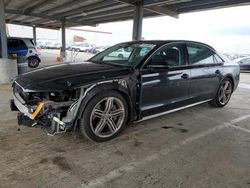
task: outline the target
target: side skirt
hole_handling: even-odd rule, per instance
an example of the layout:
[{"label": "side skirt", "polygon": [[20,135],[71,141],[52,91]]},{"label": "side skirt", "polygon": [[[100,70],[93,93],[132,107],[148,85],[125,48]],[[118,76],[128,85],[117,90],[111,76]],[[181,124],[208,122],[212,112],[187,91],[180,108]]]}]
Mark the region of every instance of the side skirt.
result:
[{"label": "side skirt", "polygon": [[210,99],[208,100],[202,101],[188,105],[182,107],[167,111],[152,115],[143,117],[143,118],[139,120],[134,122],[135,123],[136,123],[147,120],[161,116],[172,113],[178,111],[188,108],[201,104],[208,102],[213,100],[214,99]]}]

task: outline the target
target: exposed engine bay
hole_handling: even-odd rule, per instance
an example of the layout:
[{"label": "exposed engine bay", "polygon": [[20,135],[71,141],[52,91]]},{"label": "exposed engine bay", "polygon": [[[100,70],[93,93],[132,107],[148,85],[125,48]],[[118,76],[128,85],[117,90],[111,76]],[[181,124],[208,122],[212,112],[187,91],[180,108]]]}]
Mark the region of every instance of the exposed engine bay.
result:
[{"label": "exposed engine bay", "polygon": [[[17,119],[18,121],[18,125],[21,125],[31,127],[39,127],[45,130],[48,135],[53,135],[65,132],[76,128],[78,122],[80,107],[86,105],[84,102],[84,99],[90,97],[96,93],[94,92],[91,94],[91,91],[95,88],[100,88],[95,86],[99,86],[107,84],[115,85],[120,88],[127,89],[127,84],[125,80],[119,79],[113,79],[115,80],[110,80],[98,82],[94,84],[87,85],[83,87],[54,92],[37,92],[30,90],[25,89],[19,84],[15,81],[12,86],[13,88],[13,98],[10,102],[10,107],[12,111],[18,111]],[[134,114],[135,112],[130,113]]]},{"label": "exposed engine bay", "polygon": [[68,90],[61,92],[24,92],[23,88],[14,81],[13,86],[14,99],[11,101],[12,110],[19,110],[18,117],[18,124],[27,126],[32,127],[42,127],[46,130],[48,134],[55,134],[65,132],[73,126],[74,120],[74,110],[78,101],[80,95],[81,89]]}]

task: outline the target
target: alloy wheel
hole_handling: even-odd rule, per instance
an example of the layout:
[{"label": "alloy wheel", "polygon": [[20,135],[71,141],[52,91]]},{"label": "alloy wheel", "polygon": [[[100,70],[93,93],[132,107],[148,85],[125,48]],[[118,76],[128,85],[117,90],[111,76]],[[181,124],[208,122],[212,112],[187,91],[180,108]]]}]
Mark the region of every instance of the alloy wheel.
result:
[{"label": "alloy wheel", "polygon": [[232,92],[232,85],[230,81],[227,80],[223,82],[220,87],[219,92],[219,96],[218,94],[219,98],[218,99],[221,104],[221,105],[225,105],[229,100],[231,96]]},{"label": "alloy wheel", "polygon": [[90,126],[93,132],[96,136],[104,138],[109,137],[117,133],[122,126],[125,118],[125,109],[124,105],[120,99],[113,97],[107,97],[102,100],[96,104],[91,113],[90,120]]}]

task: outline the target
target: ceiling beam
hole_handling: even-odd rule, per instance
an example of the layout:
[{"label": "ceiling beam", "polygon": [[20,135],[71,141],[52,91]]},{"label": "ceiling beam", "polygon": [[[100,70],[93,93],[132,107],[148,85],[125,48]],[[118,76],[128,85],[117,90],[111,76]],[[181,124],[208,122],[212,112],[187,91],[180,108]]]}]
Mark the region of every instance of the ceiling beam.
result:
[{"label": "ceiling beam", "polygon": [[148,6],[159,5],[163,4],[167,2],[166,0],[144,0],[143,3],[144,6]]},{"label": "ceiling beam", "polygon": [[136,5],[136,3],[141,3],[139,2],[143,3],[143,9],[156,13],[157,13],[161,15],[170,16],[176,18],[178,18],[179,15],[178,12],[176,12],[168,8],[164,7],[164,8],[160,6],[152,4],[151,2],[151,4],[147,3],[149,4],[144,4],[144,1],[139,1],[123,0],[115,0],[115,1],[123,3],[132,5]]},{"label": "ceiling beam", "polygon": [[173,7],[174,8],[179,10],[177,11],[181,13],[198,11],[204,10],[207,10],[223,8],[235,6],[245,5],[249,5],[250,4],[249,0],[248,2],[245,0],[213,0],[208,2],[207,0],[199,0],[201,1],[196,1],[192,4],[189,2],[184,3],[180,3],[179,6],[175,5],[177,6],[172,5],[171,8]]},{"label": "ceiling beam", "polygon": [[178,16],[180,15],[176,12],[166,8],[161,7],[161,6],[156,5],[154,6],[150,6],[144,7],[144,9],[152,12],[158,13],[158,14],[166,16],[166,15],[176,18],[180,17]]},{"label": "ceiling beam", "polygon": [[[117,19],[125,18],[130,17],[132,20],[134,16],[134,12],[127,12],[129,13],[125,13],[119,14],[115,16],[103,16],[99,18],[95,19],[89,19],[86,21],[94,22],[92,23],[97,23],[108,20]],[[157,14],[146,10],[146,11],[143,12],[143,16],[144,15],[152,14],[157,15]]]},{"label": "ceiling beam", "polygon": [[[124,16],[112,18],[113,17],[102,19],[97,20],[96,24],[97,23],[99,24],[104,23],[113,22],[124,21],[133,19],[134,15],[135,14],[127,14],[127,16],[124,15]],[[146,14],[144,14],[144,17],[151,17],[155,16],[155,13],[151,12],[150,12]]]},{"label": "ceiling beam", "polygon": [[[6,23],[11,24],[20,25],[24,26],[22,25],[32,27],[33,25],[29,23],[25,22],[18,21],[14,21],[10,22],[10,20],[6,19]],[[50,29],[54,29],[58,30],[61,28],[59,27],[53,27],[49,25],[45,25],[41,24],[39,25],[38,25],[35,27]]]},{"label": "ceiling beam", "polygon": [[74,17],[74,19],[79,20],[93,19],[97,18],[101,18],[105,16],[113,16],[125,13],[132,12],[134,11],[134,9],[130,7],[126,7],[119,9],[110,11],[106,11],[95,14],[91,14],[86,16],[80,16]]},{"label": "ceiling beam", "polygon": [[100,2],[92,4],[85,6],[78,7],[78,8],[67,11],[64,12],[59,14],[54,15],[52,16],[65,17],[74,16],[74,15],[83,13],[84,15],[85,11],[87,11],[94,10],[103,8],[112,6],[116,4],[118,4],[112,1],[103,1],[101,2]]},{"label": "ceiling beam", "polygon": [[25,9],[24,13],[30,13],[34,11],[36,9],[44,6],[51,2],[51,0],[43,0],[39,2],[34,5],[29,7]]},{"label": "ceiling beam", "polygon": [[178,9],[190,7],[197,6],[202,6],[211,4],[224,2],[228,2],[228,0],[209,0],[211,1],[203,0],[193,0],[195,1],[191,1],[181,2],[177,4],[172,4],[168,6],[172,9]]},{"label": "ceiling beam", "polygon": [[63,9],[68,8],[75,5],[85,2],[86,4],[90,4],[92,1],[92,3],[96,1],[92,0],[82,1],[84,0],[72,0],[72,1],[65,3],[62,4],[58,6],[54,7],[51,8],[41,12],[41,13],[46,14],[53,13],[53,14],[58,11],[61,12]]},{"label": "ceiling beam", "polygon": [[[62,18],[61,17],[51,16],[46,15],[38,13],[23,13],[18,10],[8,9],[6,9],[5,12],[9,14],[12,14],[21,15],[34,17],[50,20],[62,21]],[[88,25],[95,26],[95,24],[84,21],[84,22],[75,21],[74,19],[68,19],[64,20],[67,22],[71,22],[75,24],[84,25]]]}]

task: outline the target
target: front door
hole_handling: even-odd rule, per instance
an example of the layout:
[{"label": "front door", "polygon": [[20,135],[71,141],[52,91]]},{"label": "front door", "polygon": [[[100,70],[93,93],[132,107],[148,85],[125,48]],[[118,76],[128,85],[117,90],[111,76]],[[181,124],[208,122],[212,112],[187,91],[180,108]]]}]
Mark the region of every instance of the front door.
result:
[{"label": "front door", "polygon": [[141,113],[142,117],[151,115],[166,111],[183,106],[187,104],[188,98],[189,83],[190,69],[188,69],[184,49],[185,45],[181,43],[173,43],[165,46],[158,50],[147,63],[141,73],[141,79],[142,83],[141,90]]}]

